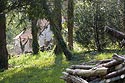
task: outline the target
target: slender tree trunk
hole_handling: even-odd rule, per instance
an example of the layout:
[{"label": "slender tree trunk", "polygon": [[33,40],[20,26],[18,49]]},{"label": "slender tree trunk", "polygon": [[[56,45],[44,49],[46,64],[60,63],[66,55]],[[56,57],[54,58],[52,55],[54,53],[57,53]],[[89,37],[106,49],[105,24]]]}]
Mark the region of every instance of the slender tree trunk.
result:
[{"label": "slender tree trunk", "polygon": [[[94,23],[96,23],[94,28],[95,30],[95,42],[97,49],[99,52],[102,51],[100,42],[99,38],[99,34],[97,22]],[[96,21],[96,20],[95,19],[95,21]]]},{"label": "slender tree trunk", "polygon": [[37,3],[36,0],[32,0],[30,4],[29,15],[29,17],[31,21],[31,25],[32,39],[32,48],[33,54],[38,54],[39,53],[39,49],[38,38],[38,32],[37,21],[39,16],[39,12],[38,11],[40,10],[36,10],[39,8],[35,5],[38,5],[39,1]]},{"label": "slender tree trunk", "polygon": [[100,51],[98,52],[102,51],[101,44],[99,36],[99,11],[98,13],[99,9],[99,5],[98,1],[96,1],[95,6],[96,9],[95,10],[96,12],[94,16],[94,30],[95,38],[95,42],[97,50],[98,51]]},{"label": "slender tree trunk", "polygon": [[6,19],[5,14],[0,14],[0,70],[3,69],[1,70],[8,69],[8,54],[6,46]]},{"label": "slender tree trunk", "polygon": [[[53,18],[56,25],[60,26],[59,27],[58,29],[59,33],[61,33],[62,25],[61,23],[62,21],[61,8],[62,10],[61,5],[61,0],[55,0],[54,2],[55,8],[54,9],[54,13],[55,17]],[[56,42],[56,47],[54,51],[56,55],[57,53],[57,55],[62,53],[62,50],[59,44]]]},{"label": "slender tree trunk", "polygon": [[73,50],[73,29],[74,15],[74,7],[73,3],[74,5],[73,0],[68,0],[68,13],[67,11],[68,17],[68,25],[67,23],[68,31],[68,46],[70,50]]},{"label": "slender tree trunk", "polygon": [[38,37],[37,35],[38,31],[38,27],[36,26],[37,22],[37,19],[33,19],[31,20],[32,22],[32,27],[31,25],[32,31],[32,38],[33,42],[32,40],[32,46],[33,54],[38,54],[39,50]]},{"label": "slender tree trunk", "polygon": [[57,28],[59,28],[58,25],[54,25],[56,24],[52,21],[54,20],[49,19],[52,27],[51,28],[57,41],[57,42],[60,46],[63,52],[67,59],[67,60],[71,60],[72,58],[72,54],[68,49],[65,42],[64,41],[63,37],[62,36],[59,32]]},{"label": "slender tree trunk", "polygon": [[52,18],[53,16],[51,11],[50,11],[46,2],[46,0],[43,0],[44,4],[43,4],[45,12],[45,13],[47,16],[47,17],[51,24],[49,25],[51,25],[51,29],[53,32],[55,37],[58,42],[58,43],[60,46],[63,52],[67,59],[67,60],[71,60],[72,58],[72,54],[68,49],[66,43],[65,43],[61,34],[58,30],[59,26],[55,24],[55,23]]}]

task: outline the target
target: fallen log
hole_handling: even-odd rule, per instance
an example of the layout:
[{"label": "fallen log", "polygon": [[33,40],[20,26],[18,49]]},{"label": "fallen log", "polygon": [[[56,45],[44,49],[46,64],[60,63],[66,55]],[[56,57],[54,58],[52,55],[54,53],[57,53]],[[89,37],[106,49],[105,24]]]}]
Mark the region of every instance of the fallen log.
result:
[{"label": "fallen log", "polygon": [[80,64],[81,65],[95,65],[96,64],[97,65],[105,63],[112,61],[112,59],[107,59],[105,60],[99,60],[95,61],[95,60],[84,63]]},{"label": "fallen log", "polygon": [[116,71],[110,73],[105,76],[106,80],[107,79],[118,76],[119,75],[125,74],[125,67],[123,67],[123,68]]},{"label": "fallen log", "polygon": [[113,60],[109,62],[98,66],[101,67],[102,66],[103,67],[110,68],[117,65],[123,63],[116,60]]},{"label": "fallen log", "polygon": [[97,64],[92,65],[83,65],[84,64],[80,65],[73,65],[69,68],[67,68],[65,73],[63,77],[63,79],[65,79],[67,83],[124,83],[125,79],[124,81],[125,75],[125,58],[117,54],[114,54],[112,57],[112,59],[110,59],[99,61],[95,61],[89,62],[87,63],[91,64],[92,62]]},{"label": "fallen log", "polygon": [[96,79],[89,82],[90,83],[99,83],[100,80],[101,82],[101,79],[99,78]]},{"label": "fallen log", "polygon": [[119,55],[117,55],[116,53],[112,56],[113,58],[114,59],[118,61],[123,62],[125,61],[125,58]]},{"label": "fallen log", "polygon": [[63,79],[68,83],[89,83],[87,81],[77,76],[74,76],[69,74],[65,72],[62,73],[65,75],[60,78]]},{"label": "fallen log", "polygon": [[75,70],[67,68],[66,71],[66,72],[70,74],[75,75],[86,77],[97,76],[101,77],[107,74],[107,72],[108,68],[102,67],[100,68],[95,68],[87,70],[79,69],[73,69]]},{"label": "fallen log", "polygon": [[111,61],[101,65],[103,67],[111,68],[112,67],[120,64],[124,62],[123,61],[113,60]]},{"label": "fallen log", "polygon": [[106,32],[113,37],[121,41],[124,39],[125,39],[125,34],[124,33],[114,29],[109,27],[110,26],[105,26],[105,32]]},{"label": "fallen log", "polygon": [[73,65],[69,68],[74,69],[83,69],[87,70],[93,68],[93,66],[85,65]]},{"label": "fallen log", "polygon": [[115,70],[118,70],[124,67],[125,65],[125,63],[122,63],[120,64],[116,66],[115,65]]},{"label": "fallen log", "polygon": [[99,79],[99,78],[89,82],[90,83],[108,83],[113,82],[124,79],[125,78],[125,74],[121,74],[123,75],[118,76],[108,79],[102,79],[104,80]]},{"label": "fallen log", "polygon": [[[97,83],[108,83],[113,82],[124,79],[125,78],[125,74],[121,74],[123,75],[118,76],[108,79],[101,80],[100,82],[94,82]],[[120,81],[120,83],[121,83],[121,82]],[[122,83],[123,83],[123,82],[122,81]]]},{"label": "fallen log", "polygon": [[94,61],[85,62],[79,65],[94,65],[100,62],[101,61],[97,61],[93,60]]},{"label": "fallen log", "polygon": [[112,61],[112,59],[108,59],[104,60],[100,60],[99,64],[102,64]]}]

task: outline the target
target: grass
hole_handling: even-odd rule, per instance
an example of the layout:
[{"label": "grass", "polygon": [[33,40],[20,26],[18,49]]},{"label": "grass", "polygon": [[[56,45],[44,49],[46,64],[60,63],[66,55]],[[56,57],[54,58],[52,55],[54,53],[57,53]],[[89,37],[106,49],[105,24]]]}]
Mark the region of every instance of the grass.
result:
[{"label": "grass", "polygon": [[[85,61],[96,60],[101,60],[108,59],[112,58],[113,54],[115,53],[119,55],[125,55],[125,49],[105,49],[105,50],[101,52],[96,52],[98,51],[92,50],[88,51],[84,50],[78,52],[74,52],[74,55],[78,56],[75,58],[79,58],[79,60],[84,61],[87,62]],[[82,59],[83,60],[81,60],[81,59]],[[77,59],[77,61],[78,61],[78,60]]]},{"label": "grass", "polygon": [[[0,83],[65,83],[64,81],[60,79],[60,75],[61,77],[63,70],[64,72],[66,68],[73,64],[77,64],[88,61],[93,60],[100,60],[110,58],[112,57],[113,53],[124,54],[125,54],[125,50],[118,50],[120,49],[112,50],[106,50],[100,53],[101,52],[91,51],[86,51],[79,48],[79,52],[75,51],[73,52],[74,56],[73,60],[71,61],[70,62],[65,59],[64,55],[60,55],[56,56],[51,52],[42,52],[38,55],[32,55],[28,54],[26,55],[22,55],[19,57],[14,57],[9,60],[9,69],[4,72],[0,72]],[[78,50],[77,48],[76,50]]]},{"label": "grass", "polygon": [[29,55],[23,55],[19,57],[13,58],[9,60],[9,65],[10,63],[11,68],[10,68],[4,72],[1,72],[0,75],[0,83],[64,83],[64,81],[60,79],[60,77],[62,74],[61,72],[65,70],[65,68],[69,66],[70,63],[67,61],[66,61],[64,57],[60,56],[55,57],[54,55],[49,53],[50,52],[43,52],[45,53],[40,53],[40,54],[35,56]]}]

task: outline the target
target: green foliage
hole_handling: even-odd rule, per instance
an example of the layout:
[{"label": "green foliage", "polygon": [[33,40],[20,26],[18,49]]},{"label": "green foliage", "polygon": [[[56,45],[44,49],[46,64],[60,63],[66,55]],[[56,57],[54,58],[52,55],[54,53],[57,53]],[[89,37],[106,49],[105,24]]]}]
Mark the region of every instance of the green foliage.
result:
[{"label": "green foliage", "polygon": [[27,17],[26,18],[26,14],[20,12],[14,11],[12,11],[8,13],[6,17],[7,20],[6,21],[7,30],[6,31],[7,39],[7,43],[12,44],[14,40],[13,41],[14,36],[15,38],[17,34],[18,35],[21,31],[23,31],[24,28],[28,28],[30,24],[30,23]]},{"label": "green foliage", "polygon": [[[115,38],[107,36],[107,35],[104,31],[104,26],[108,25],[109,26],[118,30],[123,31],[123,23],[121,19],[123,18],[123,6],[122,1],[112,0],[105,1],[99,0],[91,1],[91,2],[87,0],[84,1],[80,0],[81,1],[76,1],[75,6],[75,24],[77,27],[75,34],[76,32],[75,40],[89,50],[92,49],[96,49],[97,45],[96,46],[97,40],[97,34],[98,36],[98,40],[102,49],[107,48],[105,47],[110,46],[111,43],[116,43],[117,40]],[[116,46],[115,44],[114,46]]]},{"label": "green foliage", "polygon": [[93,30],[92,25],[93,27],[93,13],[92,9],[93,11],[91,4],[88,2],[84,2],[80,1],[76,3],[75,8],[75,20],[76,18],[75,22],[78,27],[78,29],[76,31],[76,38],[75,36],[76,40],[77,41],[85,47],[89,49],[93,47],[95,45],[91,45],[95,42],[93,41],[94,39],[93,34],[94,36],[93,32],[94,34]]}]

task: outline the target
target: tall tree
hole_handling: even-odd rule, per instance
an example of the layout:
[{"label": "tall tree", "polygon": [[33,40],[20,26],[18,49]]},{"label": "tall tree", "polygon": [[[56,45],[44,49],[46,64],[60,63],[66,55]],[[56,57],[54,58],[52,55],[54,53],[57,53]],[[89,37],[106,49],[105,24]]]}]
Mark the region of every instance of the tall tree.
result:
[{"label": "tall tree", "polygon": [[0,1],[1,6],[0,9],[0,69],[5,70],[3,69],[8,69],[8,54],[6,46],[6,20],[5,13],[3,13],[4,10],[6,6],[6,1]]},{"label": "tall tree", "polygon": [[31,25],[32,37],[32,46],[33,54],[38,54],[39,50],[38,38],[37,33],[38,35],[38,27],[36,26],[37,24],[37,19],[33,18],[34,19],[31,19],[32,24]]},{"label": "tall tree", "polygon": [[41,4],[44,6],[45,14],[45,16],[46,14],[49,21],[50,21],[51,29],[53,32],[55,37],[63,52],[67,59],[67,60],[71,60],[72,58],[72,54],[68,49],[66,43],[65,43],[61,34],[58,30],[59,28],[59,26],[55,24],[55,23],[52,18],[53,16],[52,12],[50,11],[46,1],[47,0],[43,0],[44,4]]},{"label": "tall tree", "polygon": [[74,4],[73,0],[68,0],[68,12],[67,10],[68,18],[68,25],[67,23],[68,31],[68,45],[70,50],[74,49],[73,48],[73,29],[74,23],[73,25],[74,19]]},{"label": "tall tree", "polygon": [[37,19],[39,15],[40,11],[39,13],[38,6],[39,6],[38,3],[40,3],[36,0],[33,0],[32,2],[31,0],[29,12],[29,17],[31,21],[31,25],[32,39],[32,46],[33,54],[38,54],[39,50],[38,37],[38,33],[37,20],[39,19]]},{"label": "tall tree", "polygon": [[[61,4],[61,0],[55,0],[54,3],[54,7],[55,5],[54,10],[54,18],[53,19],[56,25],[60,26],[59,27],[58,29],[59,33],[61,33],[62,25],[61,23],[62,21],[61,8],[62,10]],[[55,51],[55,54],[61,54],[62,52],[62,50],[59,44],[56,42],[56,47],[54,51]]]},{"label": "tall tree", "polygon": [[[95,2],[95,8],[94,21],[94,25],[93,23],[94,29],[94,34],[96,47],[99,52],[102,51],[101,41],[100,34],[101,29],[99,28],[103,26],[100,26],[100,20],[101,22],[100,18],[101,18],[100,14],[99,10],[100,11],[99,1],[95,0],[94,4]],[[103,35],[103,34],[102,33],[102,35]]]}]

